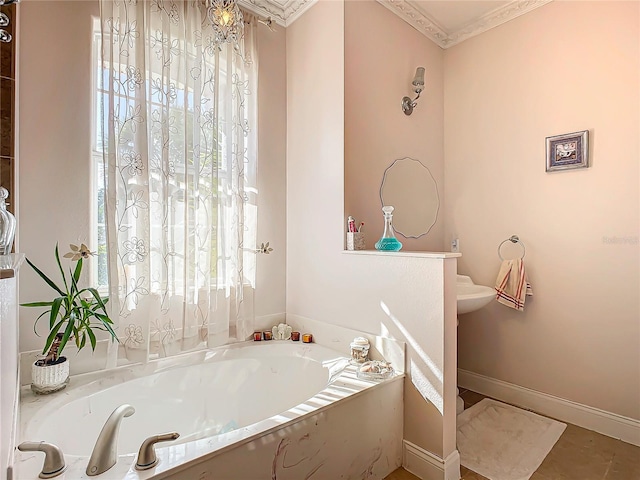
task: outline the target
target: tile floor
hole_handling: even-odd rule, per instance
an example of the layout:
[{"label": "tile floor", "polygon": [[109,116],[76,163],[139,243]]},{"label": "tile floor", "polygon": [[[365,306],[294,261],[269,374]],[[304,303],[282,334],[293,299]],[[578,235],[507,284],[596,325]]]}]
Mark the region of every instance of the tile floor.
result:
[{"label": "tile floor", "polygon": [[[530,480],[640,480],[640,448],[626,443],[568,423],[565,431]],[[468,408],[486,397],[473,391],[460,389],[460,394]],[[388,475],[384,480],[420,480],[415,476],[401,468]],[[462,466],[461,471],[461,480],[487,480],[486,478]]]}]

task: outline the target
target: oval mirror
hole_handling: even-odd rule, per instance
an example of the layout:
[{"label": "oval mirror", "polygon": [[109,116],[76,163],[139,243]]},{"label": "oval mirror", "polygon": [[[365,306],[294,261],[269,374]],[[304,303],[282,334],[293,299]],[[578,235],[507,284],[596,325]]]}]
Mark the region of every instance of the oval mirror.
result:
[{"label": "oval mirror", "polygon": [[389,205],[394,207],[393,224],[395,232],[407,238],[418,238],[428,233],[436,222],[439,209],[439,201],[437,185],[433,176],[428,168],[418,160],[406,157],[396,160],[385,170],[380,191],[382,205]]}]

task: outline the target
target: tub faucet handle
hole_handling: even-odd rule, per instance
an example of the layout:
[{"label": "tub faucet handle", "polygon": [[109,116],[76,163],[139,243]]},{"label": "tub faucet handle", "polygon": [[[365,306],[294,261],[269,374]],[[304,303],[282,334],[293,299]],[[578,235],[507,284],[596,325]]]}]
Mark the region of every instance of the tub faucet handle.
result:
[{"label": "tub faucet handle", "polygon": [[135,468],[138,470],[145,470],[154,467],[158,462],[154,447],[155,443],[176,440],[180,435],[176,432],[175,432],[152,436],[144,440],[139,450]]},{"label": "tub faucet handle", "polygon": [[24,442],[17,446],[18,450],[23,452],[38,451],[45,453],[45,458],[42,470],[38,478],[46,479],[55,477],[61,474],[66,470],[66,466],[63,453],[61,449],[55,445],[42,441],[40,442]]}]

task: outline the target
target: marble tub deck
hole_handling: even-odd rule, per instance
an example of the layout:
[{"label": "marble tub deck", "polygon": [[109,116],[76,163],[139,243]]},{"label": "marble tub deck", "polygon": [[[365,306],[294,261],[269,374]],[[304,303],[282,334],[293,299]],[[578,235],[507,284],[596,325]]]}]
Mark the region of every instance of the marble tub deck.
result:
[{"label": "marble tub deck", "polygon": [[[330,479],[339,471],[358,473],[367,470],[379,478],[388,473],[389,466],[400,466],[402,455],[402,390],[404,373],[382,382],[365,381],[357,378],[355,367],[350,364],[323,390],[308,400],[282,413],[245,427],[226,433],[174,446],[157,446],[158,465],[151,470],[139,471],[134,469],[135,455],[121,455],[116,465],[98,478],[112,480],[133,480],[181,478],[217,479],[224,478],[241,480],[269,471],[280,480],[296,480],[304,469],[306,474],[315,469]],[[41,453],[17,452],[14,478],[24,480],[37,478],[43,459]],[[61,395],[66,396],[83,387],[100,389],[122,381],[116,377],[104,378],[104,373],[79,375]],[[27,387],[23,387],[21,405],[22,432],[25,423],[42,404],[52,399],[33,395]],[[57,478],[61,480],[77,480],[88,478],[85,473],[87,458],[66,455],[67,471]],[[297,469],[287,467],[293,457],[301,461]],[[303,462],[304,458],[317,458],[317,462]],[[34,439],[20,438],[20,441],[38,441],[47,439]],[[236,466],[225,474],[229,465]]]}]

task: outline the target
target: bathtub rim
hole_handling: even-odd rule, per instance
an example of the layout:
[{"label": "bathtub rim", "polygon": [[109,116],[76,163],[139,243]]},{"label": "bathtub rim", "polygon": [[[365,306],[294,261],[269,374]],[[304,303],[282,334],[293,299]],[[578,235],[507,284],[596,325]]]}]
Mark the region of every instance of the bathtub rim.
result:
[{"label": "bathtub rim", "polygon": [[[146,363],[129,364],[111,369],[72,375],[70,383],[65,389],[50,395],[35,395],[28,385],[21,387],[19,396],[20,422],[18,434],[21,439],[31,431],[30,425],[34,419],[38,420],[54,412],[57,408],[85,396],[89,396],[134,380],[151,376],[176,369],[212,362],[232,360],[237,357],[231,356],[226,359],[228,352],[234,353],[240,350],[250,349],[287,349],[305,353],[296,356],[318,361],[322,352],[336,355],[341,359],[347,357],[340,352],[319,344],[294,344],[284,341],[261,342],[245,341],[213,348],[187,352],[178,355],[152,360]],[[327,384],[336,378],[336,371],[329,368]],[[65,455],[71,457],[79,455]]]},{"label": "bathtub rim", "polygon": [[[176,473],[192,464],[223,453],[293,424],[307,417],[321,412],[332,407],[337,402],[356,398],[372,388],[388,382],[398,381],[405,377],[402,372],[383,382],[376,382],[357,379],[353,365],[347,365],[336,377],[330,378],[325,388],[306,401],[291,408],[286,411],[233,431],[212,437],[206,437],[188,442],[193,451],[176,460],[175,449],[182,445],[158,445],[156,450],[159,461],[157,466],[145,472],[137,472],[133,467],[137,453],[119,455],[118,465],[129,467],[123,472],[113,472],[114,476],[108,476],[104,478],[144,479]],[[301,355],[316,360],[317,355],[321,352],[334,354],[345,360],[346,355],[321,344],[302,344],[294,345],[285,341],[274,341],[261,344],[252,341],[248,341],[151,361],[145,364],[128,365],[105,371],[91,372],[74,376],[75,382],[55,396],[35,396],[26,385],[21,389],[20,406],[21,411],[19,436],[22,441],[28,425],[36,411],[53,409],[56,405],[72,401],[83,395],[78,395],[68,398],[70,394],[78,392],[90,394],[115,386],[130,380],[214,359],[217,355],[223,361],[221,353],[246,348],[259,348],[280,345],[286,348],[297,347],[297,351],[304,350],[313,355]],[[64,454],[69,467],[68,475],[83,471],[89,457]],[[332,389],[343,390],[343,395],[328,402],[323,397],[335,395]],[[106,375],[116,376],[122,373],[126,378],[113,378],[104,385],[99,385]],[[26,462],[19,459],[14,464],[18,474]],[[307,410],[301,413],[295,411],[302,408]],[[72,470],[71,465],[77,466]]]}]

